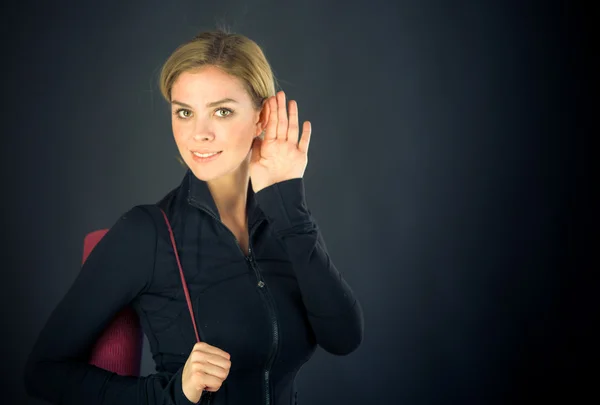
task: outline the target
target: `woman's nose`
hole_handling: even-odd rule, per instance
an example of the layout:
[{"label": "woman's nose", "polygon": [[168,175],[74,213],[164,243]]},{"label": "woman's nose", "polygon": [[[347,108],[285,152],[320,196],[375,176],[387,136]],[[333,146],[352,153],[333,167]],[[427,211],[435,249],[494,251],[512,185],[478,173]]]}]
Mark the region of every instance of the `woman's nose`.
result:
[{"label": "woman's nose", "polygon": [[213,129],[210,126],[203,123],[198,123],[195,128],[193,133],[193,137],[195,141],[209,141],[213,139],[215,137]]},{"label": "woman's nose", "polygon": [[198,132],[194,133],[194,137],[193,135],[195,141],[209,141],[213,139],[214,139],[214,133],[205,131],[203,132]]}]

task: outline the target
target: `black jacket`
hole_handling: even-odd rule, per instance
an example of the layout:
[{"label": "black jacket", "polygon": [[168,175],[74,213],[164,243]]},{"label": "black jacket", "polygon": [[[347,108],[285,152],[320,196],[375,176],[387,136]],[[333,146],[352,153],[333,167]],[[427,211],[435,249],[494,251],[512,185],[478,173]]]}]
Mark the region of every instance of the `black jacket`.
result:
[{"label": "black jacket", "polygon": [[[182,393],[181,371],[196,341],[167,228],[157,206],[164,209],[171,223],[192,301],[201,340],[229,352],[232,364],[230,374],[218,392],[204,396],[199,403],[215,405],[295,404],[295,377],[299,369],[313,354],[317,344],[330,353],[344,355],[356,349],[362,340],[363,323],[361,306],[331,260],[317,226],[306,205],[302,178],[284,181],[254,193],[250,184],[247,203],[250,252],[243,252],[231,231],[223,224],[206,183],[199,180],[188,170],[181,184],[155,205],[135,206],[118,220],[90,254],[73,284],[52,314],[37,340],[26,366],[25,380],[28,393],[56,404],[90,405],[101,404],[121,405],[192,404]],[[87,364],[90,347],[116,313],[126,305],[132,305],[139,316],[156,364],[156,374],[138,378],[121,376]]]}]

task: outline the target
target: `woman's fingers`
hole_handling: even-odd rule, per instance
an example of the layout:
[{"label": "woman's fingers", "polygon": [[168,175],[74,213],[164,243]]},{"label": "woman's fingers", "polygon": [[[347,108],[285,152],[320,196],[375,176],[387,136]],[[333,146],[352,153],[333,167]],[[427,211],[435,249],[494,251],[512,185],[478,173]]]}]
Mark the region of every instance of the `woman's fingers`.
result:
[{"label": "woman's fingers", "polygon": [[276,94],[277,102],[277,117],[278,121],[277,126],[277,139],[283,141],[287,140],[288,124],[288,120],[286,102],[285,94],[282,90]]},{"label": "woman's fingers", "polygon": [[311,123],[309,121],[305,121],[303,124],[303,128],[302,135],[300,141],[298,145],[298,149],[302,152],[306,154],[308,152],[312,131]]},{"label": "woman's fingers", "polygon": [[206,354],[202,356],[198,356],[198,359],[195,358],[192,360],[193,362],[210,363],[217,366],[224,368],[230,368],[231,364],[230,360],[219,355],[210,354]]},{"label": "woman's fingers", "polygon": [[202,364],[205,363],[209,363],[217,366],[223,368],[227,369],[231,367],[231,362],[228,358],[221,356],[223,355],[202,352],[192,353],[191,360],[193,364],[198,363]]},{"label": "woman's fingers", "polygon": [[214,392],[220,389],[223,382],[227,377],[231,366],[230,355],[221,349],[203,342],[194,345],[183,368],[182,377],[182,389],[185,396],[189,401],[196,403],[200,400],[202,394],[202,390],[206,389]]},{"label": "woman's fingers", "polygon": [[267,125],[265,131],[265,135],[264,139],[268,141],[277,139],[277,126],[278,122],[277,109],[277,101],[275,97],[270,97],[267,102],[268,107],[268,120]]},{"label": "woman's fingers", "polygon": [[[300,138],[298,103],[294,100],[290,100],[286,104],[286,97],[284,91],[278,91],[275,97],[271,97],[266,101],[267,106],[268,118],[267,125],[265,131],[265,140],[279,140],[292,142],[297,145]],[[310,135],[310,123],[305,122],[303,125],[302,139],[306,133],[307,140],[303,146],[304,149],[307,149]]]},{"label": "woman's fingers", "polygon": [[225,358],[230,359],[230,355],[226,352],[221,349],[214,346],[212,346],[205,342],[199,342],[194,345],[192,352],[204,352],[213,354],[218,355]]},{"label": "woman's fingers", "polygon": [[295,146],[298,142],[299,132],[298,110],[298,106],[296,100],[290,100],[288,104],[289,118],[289,124],[288,129],[287,140],[294,143]]},{"label": "woman's fingers", "polygon": [[204,385],[206,391],[214,392],[218,391],[220,387],[221,387],[224,380],[223,378],[218,377],[208,374],[204,373],[202,376],[203,385]]},{"label": "woman's fingers", "polygon": [[229,371],[229,367],[225,368],[208,362],[192,362],[192,370],[196,373],[202,373],[216,377],[217,377],[223,380],[228,377]]}]

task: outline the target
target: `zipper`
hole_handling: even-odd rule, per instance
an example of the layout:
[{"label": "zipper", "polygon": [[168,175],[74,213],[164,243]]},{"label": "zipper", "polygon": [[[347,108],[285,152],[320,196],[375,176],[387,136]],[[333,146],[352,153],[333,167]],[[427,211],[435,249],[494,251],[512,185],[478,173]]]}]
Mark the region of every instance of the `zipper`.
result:
[{"label": "zipper", "polygon": [[272,347],[263,374],[263,380],[265,392],[265,405],[271,405],[270,382],[270,371],[277,353],[279,341],[279,327],[275,313],[273,299],[268,289],[261,276],[253,256],[251,248],[249,250],[250,254],[247,260],[254,271],[259,281],[257,286],[260,288],[261,294],[265,300],[271,321],[272,333]]},{"label": "zipper", "polygon": [[[261,276],[253,255],[251,244],[253,232],[264,219],[259,221],[249,230],[248,241],[249,245],[247,257],[232,231],[218,218],[206,209],[196,206],[218,222],[230,233],[239,249],[246,261],[254,272],[258,281],[257,285],[262,296],[266,303],[271,322],[272,334],[273,337],[271,350],[263,374],[263,387],[265,391],[265,405],[271,405],[270,380],[270,371],[277,353],[279,341],[279,327],[274,308],[275,306],[271,295],[264,281]],[[211,396],[209,396],[207,405],[210,404]]]},{"label": "zipper", "polygon": [[[203,211],[219,223],[230,233],[243,256],[246,258],[246,254],[241,247],[237,239],[231,230],[218,218],[210,212],[207,210],[196,205],[195,205],[197,208]],[[252,228],[255,230],[256,226],[262,222],[262,220]],[[251,237],[251,233],[249,229],[249,241]]]}]

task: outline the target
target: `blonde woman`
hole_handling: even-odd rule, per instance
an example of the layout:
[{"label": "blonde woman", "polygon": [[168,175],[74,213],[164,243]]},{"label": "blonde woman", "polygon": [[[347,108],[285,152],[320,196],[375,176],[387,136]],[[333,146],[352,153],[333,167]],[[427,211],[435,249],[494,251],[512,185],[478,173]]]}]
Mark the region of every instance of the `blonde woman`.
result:
[{"label": "blonde woman", "polygon": [[[299,125],[297,103],[276,91],[271,68],[258,44],[241,35],[219,31],[203,33],[177,48],[163,66],[160,81],[161,92],[171,107],[172,130],[181,158],[188,168],[182,182],[154,205],[163,209],[171,224],[190,295],[195,320],[201,343],[197,342],[166,225],[148,205],[136,206],[120,217],[88,257],[77,278],[51,316],[38,339],[27,364],[26,384],[29,394],[55,404],[92,405],[176,404],[249,405],[288,405],[297,403],[295,381],[298,370],[311,358],[317,344],[330,353],[346,356],[361,344],[363,329],[362,308],[330,258],[319,230],[305,202],[303,177],[311,135],[310,121]],[[119,310],[130,304],[135,310],[150,344],[157,373],[142,377],[121,376],[88,364],[86,355],[101,331]]]}]

